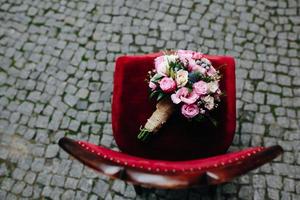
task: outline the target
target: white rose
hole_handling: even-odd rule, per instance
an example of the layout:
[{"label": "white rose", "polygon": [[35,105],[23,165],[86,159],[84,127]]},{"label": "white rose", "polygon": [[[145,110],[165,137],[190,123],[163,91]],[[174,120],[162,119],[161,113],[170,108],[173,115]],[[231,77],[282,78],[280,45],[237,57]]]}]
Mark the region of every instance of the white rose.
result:
[{"label": "white rose", "polygon": [[176,83],[178,87],[182,87],[186,85],[188,81],[188,71],[184,70],[180,69],[182,70],[177,71],[176,74]]},{"label": "white rose", "polygon": [[210,82],[206,85],[208,85],[208,91],[212,93],[215,93],[219,88],[218,82],[214,81],[212,82]]},{"label": "white rose", "polygon": [[155,64],[156,72],[160,75],[164,76],[168,76],[169,72],[169,66],[168,61],[165,56],[160,56],[155,59]]},{"label": "white rose", "polygon": [[211,110],[214,108],[214,98],[213,97],[208,95],[209,96],[205,96],[205,97],[201,99],[205,102],[205,105],[204,105],[206,109]]}]

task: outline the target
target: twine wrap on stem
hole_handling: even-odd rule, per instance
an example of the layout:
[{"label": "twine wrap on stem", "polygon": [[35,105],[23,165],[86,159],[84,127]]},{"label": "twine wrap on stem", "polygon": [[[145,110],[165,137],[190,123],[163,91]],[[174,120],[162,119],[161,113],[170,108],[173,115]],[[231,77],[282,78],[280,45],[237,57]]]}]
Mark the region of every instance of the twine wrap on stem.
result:
[{"label": "twine wrap on stem", "polygon": [[158,131],[163,125],[170,117],[173,113],[175,109],[175,105],[173,104],[169,98],[165,98],[158,102],[156,106],[156,109],[148,120],[144,127],[140,129],[140,133],[138,135],[138,139],[144,141],[152,134],[154,134],[158,132]]}]

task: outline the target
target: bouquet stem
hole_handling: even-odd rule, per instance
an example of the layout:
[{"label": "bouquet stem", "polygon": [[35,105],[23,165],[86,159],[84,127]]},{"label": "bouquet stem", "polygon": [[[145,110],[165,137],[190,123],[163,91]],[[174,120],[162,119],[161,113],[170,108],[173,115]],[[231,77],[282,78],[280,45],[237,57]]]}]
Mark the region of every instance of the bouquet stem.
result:
[{"label": "bouquet stem", "polygon": [[156,106],[156,109],[148,120],[144,127],[140,129],[140,131],[137,137],[139,139],[143,141],[147,140],[150,135],[156,133],[170,117],[173,113],[175,109],[175,106],[168,97],[159,101]]}]

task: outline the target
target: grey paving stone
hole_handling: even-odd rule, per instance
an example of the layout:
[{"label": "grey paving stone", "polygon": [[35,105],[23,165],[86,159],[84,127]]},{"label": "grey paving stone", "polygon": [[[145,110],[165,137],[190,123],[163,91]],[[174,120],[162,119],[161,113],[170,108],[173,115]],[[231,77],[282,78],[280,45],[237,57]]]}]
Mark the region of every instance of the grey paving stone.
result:
[{"label": "grey paving stone", "polygon": [[20,105],[18,109],[19,112],[25,115],[31,116],[30,115],[32,114],[34,106],[34,104],[29,102],[24,102],[21,104]]},{"label": "grey paving stone", "polygon": [[76,163],[78,162],[73,162],[71,169],[69,173],[71,177],[79,178],[81,176],[83,167],[82,164]]},{"label": "grey paving stone", "polygon": [[80,125],[80,122],[79,122],[75,120],[71,120],[69,127],[69,129],[73,131],[77,131]]},{"label": "grey paving stone", "polygon": [[64,200],[74,199],[75,195],[75,191],[71,190],[67,190],[62,194],[61,199]]},{"label": "grey paving stone", "polygon": [[67,94],[64,98],[64,102],[70,106],[72,107],[77,103],[78,99],[78,97]]},{"label": "grey paving stone", "polygon": [[81,178],[78,184],[78,186],[81,190],[89,193],[92,189],[93,181],[91,179]]},{"label": "grey paving stone", "polygon": [[7,167],[5,163],[1,163],[3,164],[0,164],[0,176],[7,176],[9,173],[9,169],[8,171]]},{"label": "grey paving stone", "polygon": [[45,186],[50,184],[50,181],[52,177],[52,175],[44,172],[40,172],[42,173],[39,173],[37,177],[36,182],[40,184],[45,185]]},{"label": "grey paving stone", "polygon": [[6,191],[10,191],[11,190],[13,185],[14,185],[15,181],[13,179],[9,178],[4,178],[1,185],[1,189],[5,190]]},{"label": "grey paving stone", "polygon": [[25,182],[21,181],[18,182],[13,186],[12,191],[14,194],[20,194],[24,189],[26,185]]},{"label": "grey paving stone", "polygon": [[56,144],[52,144],[54,145],[49,145],[46,150],[45,157],[48,158],[52,158],[56,156],[59,150],[59,146]]},{"label": "grey paving stone", "polygon": [[88,97],[89,91],[86,89],[81,88],[81,89],[78,90],[77,95],[78,97],[84,99]]},{"label": "grey paving stone", "polygon": [[43,116],[39,115],[36,121],[36,127],[41,128],[46,128],[48,127],[49,117],[47,116]]},{"label": "grey paving stone", "polygon": [[51,183],[52,187],[53,186],[61,187],[64,186],[65,178],[64,176],[56,175],[55,174],[52,178]]},{"label": "grey paving stone", "polygon": [[92,190],[92,192],[98,195],[102,198],[105,198],[106,194],[108,191],[109,187],[108,183],[105,182],[101,180],[100,180],[96,182]]},{"label": "grey paving stone", "polygon": [[271,94],[267,94],[267,104],[272,105],[278,106],[281,105],[281,99],[279,95]]},{"label": "grey paving stone", "polygon": [[67,177],[64,187],[65,185],[65,188],[70,189],[76,189],[78,182],[78,180],[70,177]]},{"label": "grey paving stone", "polygon": [[36,174],[32,172],[27,172],[24,178],[24,181],[29,184],[33,184],[35,180],[36,176]]},{"label": "grey paving stone", "polygon": [[26,171],[19,168],[15,168],[15,169],[12,174],[12,176],[13,178],[18,180],[22,180],[26,173]]},{"label": "grey paving stone", "polygon": [[78,200],[82,200],[80,199],[86,200],[88,197],[88,193],[86,193],[82,191],[77,191],[76,194],[75,199]]},{"label": "grey paving stone", "polygon": [[275,189],[269,188],[267,190],[267,196],[271,199],[279,199],[279,191]]},{"label": "grey paving stone", "polygon": [[27,197],[31,197],[33,193],[33,189],[32,186],[27,185],[23,191],[22,194],[22,196]]},{"label": "grey paving stone", "polygon": [[284,190],[290,192],[294,192],[295,190],[295,181],[293,179],[285,178],[284,179],[284,183],[283,181],[284,189]]},{"label": "grey paving stone", "polygon": [[112,189],[117,192],[123,194],[125,191],[125,183],[123,181],[115,180],[112,186]]},{"label": "grey paving stone", "polygon": [[32,171],[37,172],[41,172],[43,170],[45,162],[45,159],[43,158],[35,158],[32,163],[31,167]]}]

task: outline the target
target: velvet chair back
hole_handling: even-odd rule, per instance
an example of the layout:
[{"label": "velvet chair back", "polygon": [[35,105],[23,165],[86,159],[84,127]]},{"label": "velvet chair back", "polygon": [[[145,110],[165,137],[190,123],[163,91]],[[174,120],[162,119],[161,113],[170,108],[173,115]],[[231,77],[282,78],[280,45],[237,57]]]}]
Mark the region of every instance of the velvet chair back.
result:
[{"label": "velvet chair back", "polygon": [[149,98],[148,84],[145,80],[147,76],[148,71],[154,69],[154,60],[160,53],[153,54],[134,56],[122,56],[117,59],[114,77],[114,88],[112,108],[112,121],[113,133],[117,144],[122,152],[132,155],[151,159],[168,160],[187,160],[212,156],[225,153],[231,144],[235,131],[236,116],[235,75],[235,65],[233,57],[221,56],[214,56],[206,55],[205,57],[209,59],[215,68],[220,70],[222,77],[220,84],[220,88],[225,94],[222,98],[222,102],[218,108],[211,114],[219,123],[215,127],[210,121],[198,122],[189,122],[185,119],[176,111],[171,118],[156,135],[154,135],[146,144],[137,139],[140,127],[144,125],[155,109],[155,101]]}]

